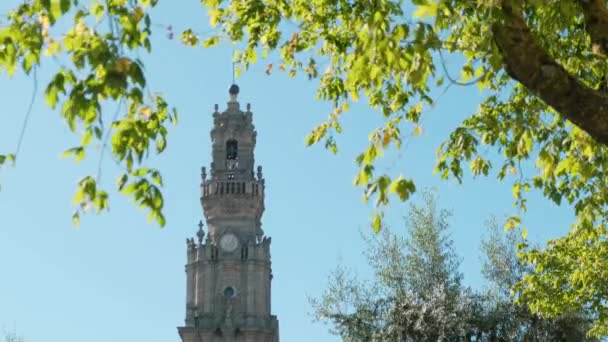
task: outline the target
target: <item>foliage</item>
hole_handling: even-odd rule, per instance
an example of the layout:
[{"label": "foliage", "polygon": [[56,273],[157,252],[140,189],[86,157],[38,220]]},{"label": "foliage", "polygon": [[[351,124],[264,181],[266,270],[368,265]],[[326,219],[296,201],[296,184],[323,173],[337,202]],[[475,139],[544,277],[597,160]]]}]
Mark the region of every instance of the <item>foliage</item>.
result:
[{"label": "foliage", "polygon": [[14,331],[10,331],[4,330],[3,333],[5,342],[24,342],[25,340],[25,338],[23,336],[19,335]]},{"label": "foliage", "polygon": [[528,272],[532,270],[521,262],[517,257],[517,246],[523,244],[525,240],[518,232],[518,230],[510,230],[505,232],[500,229],[496,218],[492,218],[485,223],[489,234],[481,241],[481,250],[483,253],[482,273],[484,277],[490,283],[490,291],[503,298],[509,298],[511,287]]},{"label": "foliage", "polygon": [[529,270],[516,258],[516,244],[522,241],[514,231],[505,234],[498,231],[496,224],[491,225],[491,235],[481,244],[484,255],[483,274],[491,286],[486,290],[477,292],[461,285],[462,276],[458,270],[459,261],[448,235],[447,210],[437,210],[432,195],[425,193],[423,206],[411,205],[407,219],[408,230],[405,238],[385,227],[379,236],[366,236],[368,247],[368,262],[374,272],[374,278],[368,281],[358,280],[353,270],[340,266],[330,275],[328,287],[319,300],[313,300],[316,318],[331,325],[333,332],[339,335],[346,341],[595,341],[585,336],[590,327],[583,312],[575,311],[560,315],[555,319],[547,319],[533,313],[525,306],[513,302],[508,290]]},{"label": "foliage", "polygon": [[429,193],[424,193],[424,206],[411,205],[407,219],[408,232],[405,239],[385,227],[379,235],[364,235],[368,243],[367,259],[374,273],[373,282],[364,282],[357,279],[352,271],[340,266],[331,276],[328,288],[319,300],[313,300],[317,318],[333,325],[333,331],[338,334],[346,341],[426,341],[449,340],[466,337],[471,329],[473,296],[470,290],[461,286],[460,281],[462,277],[458,270],[459,260],[446,233],[448,212],[436,209],[433,196]]},{"label": "foliage", "polygon": [[[274,51],[280,55],[279,70],[287,70],[291,76],[299,72],[318,82],[318,98],[333,102],[334,108],[326,122],[320,124],[306,140],[307,145],[323,141],[331,151],[337,151],[336,136],[342,132],[341,122],[351,103],[363,99],[381,113],[386,123],[369,134],[370,145],[355,159],[360,168],[354,183],[363,188],[365,199],[373,199],[378,207],[388,205],[392,192],[404,201],[416,190],[412,178],[379,173],[375,166],[387,149],[401,148],[406,133],[419,134],[424,110],[434,103],[431,90],[448,79],[450,84],[477,85],[487,96],[477,111],[463,121],[439,147],[435,171],[444,179],[452,178],[462,183],[467,164],[473,176],[495,176],[499,181],[510,180],[515,204],[522,212],[526,210],[527,193],[534,188],[556,204],[565,202],[573,206],[577,219],[568,235],[550,242],[547,247],[522,250],[522,256],[536,271],[524,277],[517,289],[533,309],[547,315],[554,315],[572,308],[592,308],[597,318],[593,333],[608,335],[606,268],[595,267],[605,262],[608,251],[606,225],[608,197],[606,146],[608,142],[608,53],[608,10],[605,2],[598,0],[531,1],[515,0],[413,0],[411,4],[396,0],[360,1],[321,0],[245,1],[205,0],[212,25],[232,42],[245,42],[246,46],[235,58],[245,67]],[[456,55],[464,59],[459,78],[452,77],[445,66],[444,55]],[[518,227],[521,219],[516,215],[507,221],[506,228]],[[382,226],[380,210],[372,224],[377,231]],[[487,146],[502,154],[495,158],[487,158]]]},{"label": "foliage", "polygon": [[[141,165],[150,152],[162,153],[166,149],[168,131],[167,126],[177,120],[176,112],[170,109],[162,96],[150,92],[146,85],[144,66],[137,56],[140,50],[150,51],[151,18],[147,12],[157,4],[156,0],[127,1],[117,0],[102,2],[93,1],[86,7],[73,0],[35,0],[21,3],[9,13],[7,25],[0,29],[0,70],[11,76],[20,68],[26,73],[32,73],[42,63],[43,57],[54,59],[60,64],[46,88],[46,101],[51,108],[59,107],[61,116],[71,130],[81,136],[80,144],[66,151],[63,157],[73,157],[76,162],[81,161],[95,142],[101,147],[102,157],[110,138],[112,156],[124,169],[124,173],[118,177],[118,189],[130,196],[142,207],[149,211],[149,218],[164,226],[165,220],[162,212],[163,198],[160,189],[162,179],[159,171]],[[74,199],[77,209],[73,216],[74,224],[79,222],[81,212],[93,209],[99,212],[108,209],[108,193],[100,189],[94,176],[85,176],[78,183]],[[101,108],[106,103],[118,103],[118,110],[111,120],[103,115]],[[63,20],[69,27],[61,33],[58,23]],[[105,20],[109,25],[101,25]],[[2,155],[0,164],[5,161]]]},{"label": "foliage", "polygon": [[[425,109],[434,103],[431,90],[448,80],[450,85],[477,85],[487,96],[476,113],[463,120],[439,148],[435,173],[462,182],[467,167],[474,176],[495,176],[500,181],[511,181],[516,207],[525,212],[527,193],[534,189],[553,202],[572,205],[577,218],[568,236],[551,241],[545,248],[521,249],[521,257],[535,268],[515,288],[534,310],[551,316],[571,308],[590,308],[596,317],[593,333],[608,335],[608,278],[603,264],[608,253],[606,224],[608,197],[606,146],[608,139],[608,44],[608,9],[602,0],[525,1],[521,0],[411,0],[346,1],[342,0],[203,0],[215,33],[209,37],[200,37],[190,28],[179,36],[185,45],[213,47],[223,39],[246,44],[234,59],[245,67],[274,52],[278,55],[277,70],[283,70],[292,77],[301,72],[318,83],[318,97],[335,104],[326,122],[321,123],[306,139],[308,145],[321,142],[334,153],[338,150],[337,137],[342,131],[341,121],[351,104],[362,99],[381,113],[385,124],[370,131],[368,147],[355,159],[359,169],[354,181],[380,209],[371,224],[377,232],[382,226],[382,209],[395,196],[406,201],[416,189],[414,181],[406,175],[391,175],[375,169],[385,150],[400,149],[407,134],[420,135]],[[168,125],[178,118],[162,97],[148,91],[143,65],[136,55],[152,51],[150,11],[159,0],[93,0],[85,4],[75,0],[30,0],[17,4],[0,30],[0,71],[12,76],[18,69],[33,74],[45,58],[63,62],[46,88],[46,98],[50,108],[58,108],[67,125],[82,137],[81,143],[65,152],[79,162],[95,142],[101,147],[102,157],[110,135],[113,158],[125,169],[116,182],[119,189],[149,211],[149,217],[164,226],[161,172],[142,164],[150,152],[163,153],[167,143]],[[100,188],[95,177],[86,175],[77,183],[75,223],[86,210],[102,211],[108,209],[108,193]],[[444,63],[444,55],[457,56],[463,60],[459,78],[451,76]],[[124,104],[125,110],[109,120],[100,110],[106,103]],[[509,217],[505,228],[519,227],[520,217]],[[489,159],[484,152],[489,146],[502,155]]]},{"label": "foliage", "polygon": [[447,234],[448,222],[451,213],[444,209],[437,210],[434,195],[430,192],[424,191],[422,195],[424,204],[420,206],[410,206],[406,221],[408,229],[406,238],[403,244],[406,263],[403,272],[408,273],[407,282],[414,293],[424,299],[433,296],[431,290],[438,284],[444,284],[446,293],[456,296],[460,289],[460,284],[462,276],[459,272],[460,261],[454,250],[452,241]]},{"label": "foliage", "polygon": [[568,341],[595,341],[595,339],[587,337],[586,333],[590,330],[589,313],[585,310],[574,308],[558,313],[554,319],[547,319],[530,311],[530,309],[512,298],[511,290],[516,283],[534,270],[517,258],[517,247],[525,242],[519,231],[513,230],[504,233],[494,218],[488,221],[486,225],[490,234],[482,242],[481,247],[483,254],[482,274],[489,284],[489,288],[481,295],[486,305],[485,321],[486,329],[493,331],[504,340]]}]

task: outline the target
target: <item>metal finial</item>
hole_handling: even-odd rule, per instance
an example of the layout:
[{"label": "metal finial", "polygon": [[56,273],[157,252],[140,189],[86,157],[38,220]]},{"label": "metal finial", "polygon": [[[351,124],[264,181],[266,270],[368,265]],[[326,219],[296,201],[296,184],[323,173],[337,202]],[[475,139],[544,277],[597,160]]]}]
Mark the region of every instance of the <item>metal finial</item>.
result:
[{"label": "metal finial", "polygon": [[246,107],[248,112],[249,111],[251,110],[251,104],[249,103],[247,103]]},{"label": "metal finial", "polygon": [[229,90],[230,103],[236,103],[237,101],[238,96],[239,92],[239,88],[238,85],[234,84],[232,84],[229,89]]},{"label": "metal finial", "polygon": [[232,84],[229,89],[229,94],[232,95],[238,95],[239,91],[239,89],[238,85],[234,84]]},{"label": "metal finial", "polygon": [[199,229],[197,233],[197,234],[199,245],[203,244],[202,243],[203,238],[205,234],[203,230],[203,225],[204,227],[202,220],[200,220],[198,225]]},{"label": "metal finial", "polygon": [[215,112],[218,112],[219,108],[219,105],[217,104],[214,105]]}]

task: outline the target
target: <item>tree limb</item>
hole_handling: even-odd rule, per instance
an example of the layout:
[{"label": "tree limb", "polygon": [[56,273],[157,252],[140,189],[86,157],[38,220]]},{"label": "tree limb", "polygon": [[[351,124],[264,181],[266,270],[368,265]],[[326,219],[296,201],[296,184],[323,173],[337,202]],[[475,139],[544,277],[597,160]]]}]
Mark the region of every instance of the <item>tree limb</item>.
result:
[{"label": "tree limb", "polygon": [[586,28],[586,30],[589,34],[592,43],[593,53],[604,55],[604,56],[608,55],[608,9],[605,0],[577,0],[583,11]]},{"label": "tree limb", "polygon": [[608,146],[608,94],[588,87],[569,73],[546,52],[538,43],[524,20],[522,10],[512,5],[517,2],[505,2],[501,6],[503,18],[492,25],[493,38],[503,58],[504,67],[508,75],[518,81],[534,94],[566,118],[589,134],[600,143]]}]

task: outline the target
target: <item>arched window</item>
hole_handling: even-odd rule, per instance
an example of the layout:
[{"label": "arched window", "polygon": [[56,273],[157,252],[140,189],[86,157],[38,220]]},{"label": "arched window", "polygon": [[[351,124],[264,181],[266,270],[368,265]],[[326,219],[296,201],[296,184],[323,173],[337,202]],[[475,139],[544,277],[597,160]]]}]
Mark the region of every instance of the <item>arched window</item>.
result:
[{"label": "arched window", "polygon": [[233,287],[229,286],[224,289],[224,297],[227,298],[233,298],[235,295],[235,289]]},{"label": "arched window", "polygon": [[236,160],[238,156],[238,143],[236,140],[232,139],[226,142],[226,158],[229,160]]}]

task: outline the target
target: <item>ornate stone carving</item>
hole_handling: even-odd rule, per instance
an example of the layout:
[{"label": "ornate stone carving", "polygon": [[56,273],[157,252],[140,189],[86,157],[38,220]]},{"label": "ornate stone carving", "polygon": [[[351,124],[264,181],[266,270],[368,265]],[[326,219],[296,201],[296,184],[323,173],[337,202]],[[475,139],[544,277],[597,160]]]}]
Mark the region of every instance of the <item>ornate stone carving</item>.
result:
[{"label": "ornate stone carving", "polygon": [[198,240],[199,244],[199,246],[202,245],[202,242],[205,234],[203,230],[203,225],[204,227],[202,220],[200,220],[198,225],[199,229],[197,233]]},{"label": "ornate stone carving", "polygon": [[206,167],[202,167],[201,170],[201,178],[203,182],[207,179],[207,176]]}]

